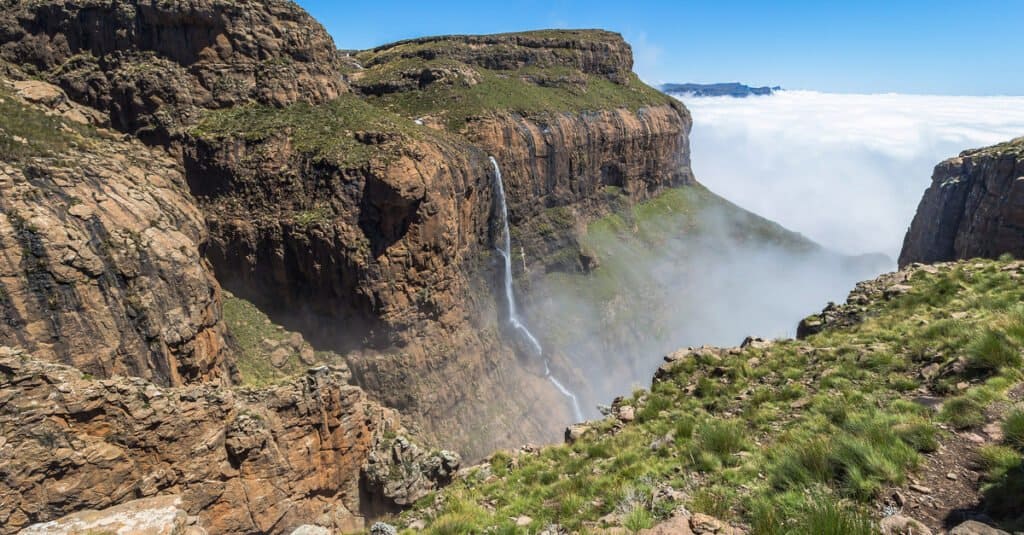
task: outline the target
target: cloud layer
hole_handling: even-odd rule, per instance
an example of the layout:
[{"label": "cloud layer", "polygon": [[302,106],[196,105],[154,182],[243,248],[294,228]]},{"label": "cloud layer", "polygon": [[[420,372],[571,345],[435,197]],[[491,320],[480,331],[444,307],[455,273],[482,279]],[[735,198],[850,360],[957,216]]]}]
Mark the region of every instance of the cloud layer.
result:
[{"label": "cloud layer", "polygon": [[803,234],[831,249],[850,254],[882,252],[896,259],[907,228],[936,163],[969,148],[988,145],[1024,135],[1024,97],[961,97],[888,94],[870,95],[785,91],[769,97],[735,98],[682,98],[695,119],[691,138],[693,167],[698,179],[715,192],[745,208]]}]

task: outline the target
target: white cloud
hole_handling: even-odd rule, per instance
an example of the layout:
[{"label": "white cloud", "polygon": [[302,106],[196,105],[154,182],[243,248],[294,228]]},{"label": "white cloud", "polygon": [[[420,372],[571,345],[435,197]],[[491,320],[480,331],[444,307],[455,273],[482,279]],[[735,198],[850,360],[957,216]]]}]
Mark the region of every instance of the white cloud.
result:
[{"label": "white cloud", "polygon": [[695,118],[691,139],[693,168],[699,180],[715,192],[752,211],[802,233],[824,245],[844,253],[884,252],[895,259],[920,197],[930,181],[933,166],[967,148],[983,146],[1024,135],[1024,97],[955,97],[945,96],[832,94],[803,91],[784,91],[770,97],[736,98],[682,98]]}]

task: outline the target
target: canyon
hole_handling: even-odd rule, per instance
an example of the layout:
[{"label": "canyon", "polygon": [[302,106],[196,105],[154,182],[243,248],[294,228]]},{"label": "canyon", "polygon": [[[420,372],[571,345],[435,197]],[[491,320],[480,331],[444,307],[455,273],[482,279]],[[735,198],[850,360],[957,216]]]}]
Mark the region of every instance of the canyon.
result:
[{"label": "canyon", "polygon": [[[0,523],[1,534],[77,525],[146,510],[183,533],[345,532],[366,530],[379,517],[436,526],[458,512],[452,493],[552,454],[553,471],[572,456],[564,449],[524,446],[510,458],[502,449],[559,441],[572,421],[597,418],[571,433],[574,443],[596,427],[648,444],[666,434],[655,396],[614,399],[599,419],[596,407],[661,370],[657,356],[683,344],[676,322],[703,315],[727,324],[740,307],[730,301],[715,305],[709,294],[745,278],[751,289],[788,293],[768,283],[782,273],[820,274],[814,283],[834,288],[876,273],[886,258],[841,256],[721,198],[699,184],[690,166],[690,113],[680,102],[644,84],[633,72],[632,48],[617,34],[600,30],[549,30],[495,35],[425,37],[358,51],[340,51],[321,25],[287,0],[71,0],[39,2],[7,1],[0,15]],[[1019,141],[942,163],[908,236],[900,264],[1017,252]],[[742,378],[736,356],[768,360],[774,343],[750,339],[738,350],[695,350],[676,360],[710,366],[679,390],[727,407],[716,382]],[[918,268],[859,288],[843,311],[855,325],[923,271]],[[808,354],[847,359],[825,345],[779,353],[779,362],[798,366]],[[842,329],[827,311],[801,324],[801,336]],[[791,404],[816,391],[807,380],[798,387],[779,381],[781,402]],[[742,449],[710,459],[706,468],[729,466]],[[608,515],[614,504],[601,502],[577,516]],[[730,340],[749,324],[737,321],[717,335]],[[1020,266],[1010,263],[998,272],[1017,279]],[[629,424],[657,424],[657,438]],[[795,372],[771,369],[764,376],[778,378]],[[672,506],[681,497],[660,487]],[[546,483],[571,480],[554,471]],[[688,526],[714,521],[687,516]]]}]

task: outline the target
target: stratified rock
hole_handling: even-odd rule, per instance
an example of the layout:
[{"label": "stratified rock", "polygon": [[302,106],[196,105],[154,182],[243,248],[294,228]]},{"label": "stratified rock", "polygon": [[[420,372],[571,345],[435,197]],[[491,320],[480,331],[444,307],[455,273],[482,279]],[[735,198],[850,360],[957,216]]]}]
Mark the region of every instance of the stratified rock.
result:
[{"label": "stratified rock", "polygon": [[[368,68],[409,58],[449,59],[472,66],[495,70],[515,70],[527,66],[539,68],[568,67],[586,73],[602,75],[616,81],[623,81],[632,74],[633,59],[631,47],[616,33],[599,30],[559,30],[487,35],[466,35],[417,38],[383,45],[373,49],[374,57],[363,66]],[[406,87],[380,84],[359,84],[360,90],[374,94],[406,89],[418,89],[435,79],[418,73],[417,84]]]},{"label": "stratified rock", "polygon": [[1006,253],[1020,257],[1024,256],[1024,178],[1024,138],[1018,138],[1011,141],[981,149],[969,150],[936,166],[931,185],[924,194],[904,241],[898,264],[902,267],[914,262],[934,262],[976,257],[994,258]]},{"label": "stratified rock", "polygon": [[[0,452],[0,534],[9,535],[29,525],[85,509],[102,510],[136,498],[172,493],[180,496],[180,507],[213,533],[286,533],[310,521],[341,531],[364,530],[364,515],[392,509],[395,503],[437,488],[458,466],[458,457],[443,452],[431,453],[402,438],[404,447],[373,453],[391,443],[383,438],[391,433],[407,436],[394,411],[382,408],[357,387],[345,385],[345,377],[322,366],[293,381],[260,391],[226,389],[214,383],[166,389],[139,378],[88,379],[72,367],[44,362],[23,351],[0,346],[0,425],[6,440]],[[362,486],[361,480],[375,481],[378,474],[387,474],[387,485]]]},{"label": "stratified rock", "polygon": [[0,14],[0,57],[17,65],[31,66],[70,93],[73,99],[108,113],[112,126],[156,142],[166,142],[177,128],[193,119],[200,108],[218,108],[253,101],[280,106],[298,101],[323,102],[347,90],[336,65],[338,58],[333,42],[322,26],[291,1],[217,0],[150,2],[135,0],[64,0],[53,2],[7,2]]},{"label": "stratified rock", "polygon": [[[70,364],[93,376],[129,375],[143,377],[161,385],[177,385],[193,381],[230,382],[234,366],[226,350],[220,287],[199,252],[199,244],[207,239],[206,227],[177,164],[163,153],[106,131],[83,135],[68,127],[56,133],[37,133],[32,143],[48,140],[52,154],[27,155],[0,163],[0,344],[19,345],[46,359]],[[67,99],[59,89],[39,81],[21,86],[21,93],[39,104],[7,102],[41,129],[48,112],[60,112]],[[9,82],[0,78],[5,91]]]}]

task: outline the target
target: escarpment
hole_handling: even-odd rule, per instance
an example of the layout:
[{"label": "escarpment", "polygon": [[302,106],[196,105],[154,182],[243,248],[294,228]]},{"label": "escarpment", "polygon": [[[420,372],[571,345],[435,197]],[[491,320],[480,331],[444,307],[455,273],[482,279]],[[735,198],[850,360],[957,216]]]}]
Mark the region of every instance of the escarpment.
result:
[{"label": "escarpment", "polygon": [[330,37],[321,26],[293,2],[282,0],[260,1],[215,0],[154,2],[141,0],[32,2],[5,0],[0,18],[0,57],[62,87],[73,99],[107,113],[112,127],[135,134],[149,142],[166,143],[205,108],[222,108],[253,101],[278,106],[296,102],[324,102],[348,90],[337,71],[337,55]]},{"label": "escarpment", "polygon": [[[70,365],[86,375],[66,395],[97,386],[92,377],[161,389],[164,397],[196,397],[194,406],[174,405],[175,428],[227,433],[208,447],[162,433],[171,416],[110,412],[129,403],[114,395],[88,400],[86,412],[57,407],[53,417],[70,423],[63,440],[79,451],[74,428],[101,418],[89,432],[119,446],[124,466],[116,467],[108,499],[84,493],[33,510],[30,497],[7,514],[23,525],[83,508],[101,508],[153,494],[180,493],[190,514],[227,519],[217,532],[281,531],[301,520],[370,515],[418,498],[401,477],[441,482],[448,468],[432,460],[425,472],[382,466],[381,459],[409,460],[403,443],[373,455],[366,446],[389,430],[362,394],[408,415],[416,432],[474,457],[516,443],[554,440],[572,415],[560,393],[503,337],[494,252],[494,178],[487,156],[495,156],[504,171],[517,256],[514,268],[585,272],[593,266],[577,240],[587,221],[675,186],[694,185],[688,151],[689,114],[680,104],[643,84],[632,72],[631,48],[616,34],[591,30],[432,38],[404,42],[346,56],[338,53],[324,29],[290,1],[6,2],[0,17],[0,55],[4,71],[48,81],[61,89],[44,116],[82,119],[85,138],[3,169],[5,215],[11,231],[6,239],[3,344],[22,347],[41,366]],[[234,338],[223,320],[221,284],[302,336],[294,348],[306,366],[312,348],[343,357],[346,371],[313,391],[306,376],[258,390],[239,390]],[[12,152],[50,138],[37,131],[6,130],[0,140]],[[117,442],[142,431],[124,428],[136,417],[147,422],[157,435]],[[387,507],[359,500],[358,493],[386,496]],[[245,347],[280,346],[279,340],[255,338]],[[20,380],[7,384],[10,399],[29,386]],[[273,442],[297,428],[304,430],[286,445]],[[274,398],[281,392],[290,399],[285,416]],[[144,473],[174,472],[151,485]],[[219,509],[238,500],[248,504],[236,512]],[[107,126],[139,139],[120,139]]]},{"label": "escarpment", "polygon": [[[356,381],[387,404],[415,417],[429,433],[473,456],[510,443],[554,438],[568,414],[551,386],[521,363],[500,334],[493,257],[493,175],[486,157],[493,154],[505,171],[516,240],[525,262],[552,269],[587,270],[587,260],[577,244],[576,229],[561,216],[557,233],[545,232],[537,225],[567,211],[578,224],[610,210],[608,188],[620,192],[617,203],[642,201],[667,187],[695,184],[689,169],[687,136],[691,122],[685,108],[639,82],[631,72],[629,48],[618,35],[601,32],[568,32],[559,39],[531,33],[488,37],[447,37],[405,42],[355,54],[362,67],[347,71],[348,82],[359,91],[320,105],[299,103],[278,109],[257,105],[207,112],[184,139],[186,173],[212,230],[206,252],[224,283],[274,311],[287,322],[323,343],[345,350]],[[537,403],[560,408],[537,412]],[[503,418],[494,418],[497,406],[505,406]]]},{"label": "escarpment", "polygon": [[926,190],[905,238],[899,262],[902,267],[914,262],[933,262],[975,257],[996,257],[1008,253],[1019,257],[1024,254],[1024,137],[986,148],[964,151],[957,157],[946,160],[935,167],[930,187]]}]

